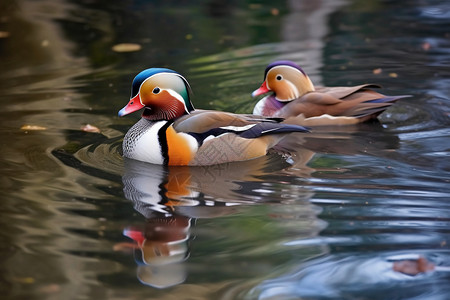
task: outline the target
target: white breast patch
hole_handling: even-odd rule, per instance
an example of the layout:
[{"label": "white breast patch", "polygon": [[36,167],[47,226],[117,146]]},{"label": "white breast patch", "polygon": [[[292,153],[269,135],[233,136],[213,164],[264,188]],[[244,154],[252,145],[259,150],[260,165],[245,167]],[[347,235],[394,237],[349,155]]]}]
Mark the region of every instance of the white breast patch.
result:
[{"label": "white breast patch", "polygon": [[130,158],[155,164],[164,164],[164,158],[161,153],[161,149],[158,138],[158,132],[166,123],[166,121],[155,122],[144,134],[134,141],[134,146],[132,150],[127,152],[123,154]]}]

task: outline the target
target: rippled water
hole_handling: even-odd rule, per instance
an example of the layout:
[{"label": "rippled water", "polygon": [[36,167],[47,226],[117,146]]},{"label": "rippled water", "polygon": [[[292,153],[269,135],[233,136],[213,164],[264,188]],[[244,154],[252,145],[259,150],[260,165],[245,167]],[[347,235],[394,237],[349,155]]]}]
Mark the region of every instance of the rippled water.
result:
[{"label": "rippled water", "polygon": [[[0,291],[5,299],[425,299],[449,299],[450,151],[450,54],[449,5],[443,1],[412,1],[408,4],[391,1],[290,1],[276,5],[268,1],[259,4],[209,1],[196,4],[175,5],[169,2],[59,2],[33,1],[8,1],[0,4],[0,54],[1,148]],[[265,66],[274,59],[292,59],[302,66],[316,85],[353,85],[369,82],[381,83],[388,94],[410,94],[381,116],[380,122],[348,127],[319,129],[298,139],[298,152],[290,159],[276,153],[248,162],[196,168],[166,168],[122,159],[121,137],[140,116],[117,118],[117,111],[127,102],[132,77],[144,67],[168,66],[184,74],[193,88],[195,107],[250,113],[255,102],[249,95],[261,83]],[[413,276],[397,272],[392,268],[396,261],[413,260],[422,255],[436,266],[435,270]],[[143,47],[141,51],[120,53],[110,49],[118,43],[137,43]],[[84,132],[86,123],[96,127],[99,132]]]}]

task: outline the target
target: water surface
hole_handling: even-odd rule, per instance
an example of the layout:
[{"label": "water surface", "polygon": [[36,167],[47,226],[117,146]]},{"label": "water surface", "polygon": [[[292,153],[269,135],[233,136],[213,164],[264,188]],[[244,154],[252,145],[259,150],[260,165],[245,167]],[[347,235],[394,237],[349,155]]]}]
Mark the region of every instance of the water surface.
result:
[{"label": "water surface", "polygon": [[[407,4],[391,1],[322,1],[309,4],[303,1],[245,3],[205,1],[195,3],[96,1],[79,2],[7,1],[0,5],[0,46],[1,155],[0,290],[5,299],[449,299],[449,267],[450,126],[450,54],[449,5],[442,1],[413,1]],[[166,168],[122,159],[121,138],[140,115],[117,118],[117,111],[127,103],[132,77],[145,67],[160,66],[173,68],[186,76],[194,90],[194,106],[249,114],[255,102],[249,94],[260,85],[266,64],[277,59],[292,59],[302,66],[316,85],[354,85],[370,82],[382,84],[385,94],[410,94],[381,116],[380,122],[342,128],[326,128],[298,138],[298,151],[290,160],[276,152],[254,161],[199,168]],[[434,271],[412,276],[393,271],[392,262],[423,256],[439,267]],[[142,50],[134,52],[115,52],[111,47],[121,43],[136,43]],[[98,128],[98,132],[85,131],[87,123]]]}]

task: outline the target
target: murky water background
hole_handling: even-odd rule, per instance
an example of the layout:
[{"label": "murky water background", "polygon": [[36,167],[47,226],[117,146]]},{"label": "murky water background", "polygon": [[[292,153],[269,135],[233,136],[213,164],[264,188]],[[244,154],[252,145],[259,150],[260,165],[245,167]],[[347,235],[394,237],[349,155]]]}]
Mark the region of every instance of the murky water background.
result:
[{"label": "murky water background", "polygon": [[[1,194],[0,199],[0,291],[3,299],[446,299],[450,298],[449,278],[450,194],[450,13],[450,5],[444,1],[288,1],[284,2],[186,1],[4,1],[0,3]],[[414,97],[402,100],[380,117],[381,122],[345,128],[329,128],[304,137],[292,165],[276,153],[250,162],[200,168],[166,168],[123,160],[120,154],[122,136],[140,115],[118,118],[117,111],[127,102],[132,78],[143,68],[162,65],[183,73],[193,87],[195,107],[249,113],[255,102],[249,95],[261,82],[265,65],[276,59],[291,59],[302,65],[316,85],[353,85],[369,82],[380,83],[388,94],[409,94]],[[433,272],[411,276],[392,271],[393,260],[423,256],[439,267]],[[140,52],[116,52],[112,47],[122,43],[140,44]],[[99,133],[83,131],[87,123],[99,129]]]}]

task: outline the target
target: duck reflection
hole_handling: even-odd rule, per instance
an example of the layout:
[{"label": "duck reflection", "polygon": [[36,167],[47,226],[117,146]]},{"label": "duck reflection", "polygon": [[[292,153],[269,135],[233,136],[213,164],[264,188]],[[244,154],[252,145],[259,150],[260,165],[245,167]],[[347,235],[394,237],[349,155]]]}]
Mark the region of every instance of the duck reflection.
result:
[{"label": "duck reflection", "polygon": [[125,197],[133,202],[135,209],[143,215],[148,218],[156,212],[164,214],[180,214],[194,218],[215,217],[228,214],[233,212],[233,206],[241,204],[254,204],[258,198],[246,193],[242,188],[243,182],[261,183],[265,181],[260,177],[281,170],[291,165],[276,154],[248,161],[200,167],[170,167],[150,164],[125,158],[124,164],[125,170],[122,178]]},{"label": "duck reflection", "polygon": [[[188,243],[190,232],[191,222],[191,218],[177,215],[167,215],[156,213],[152,217],[147,219],[145,223],[142,227],[136,227],[126,228],[123,233],[136,243],[130,247],[134,249],[135,258],[137,265],[137,277],[142,283],[159,288],[163,288],[175,285],[184,282],[186,275],[186,271],[183,262],[188,256]],[[121,245],[122,249],[125,246]]]},{"label": "duck reflection", "polygon": [[213,218],[234,213],[237,206],[244,204],[248,205],[255,204],[259,198],[253,196],[236,193],[242,188],[240,182],[263,182],[257,177],[277,169],[280,170],[288,165],[275,155],[246,162],[204,167],[171,167],[149,164],[128,159],[124,161],[125,171],[123,176],[124,192],[126,198],[133,202],[134,208],[146,218],[145,225],[126,228],[123,234],[133,240],[134,244],[124,243],[116,245],[115,250],[133,249],[137,265],[137,277],[144,284],[158,288],[165,288],[183,283],[187,275],[186,267],[184,262],[189,256],[189,247],[191,227],[197,218]]}]

